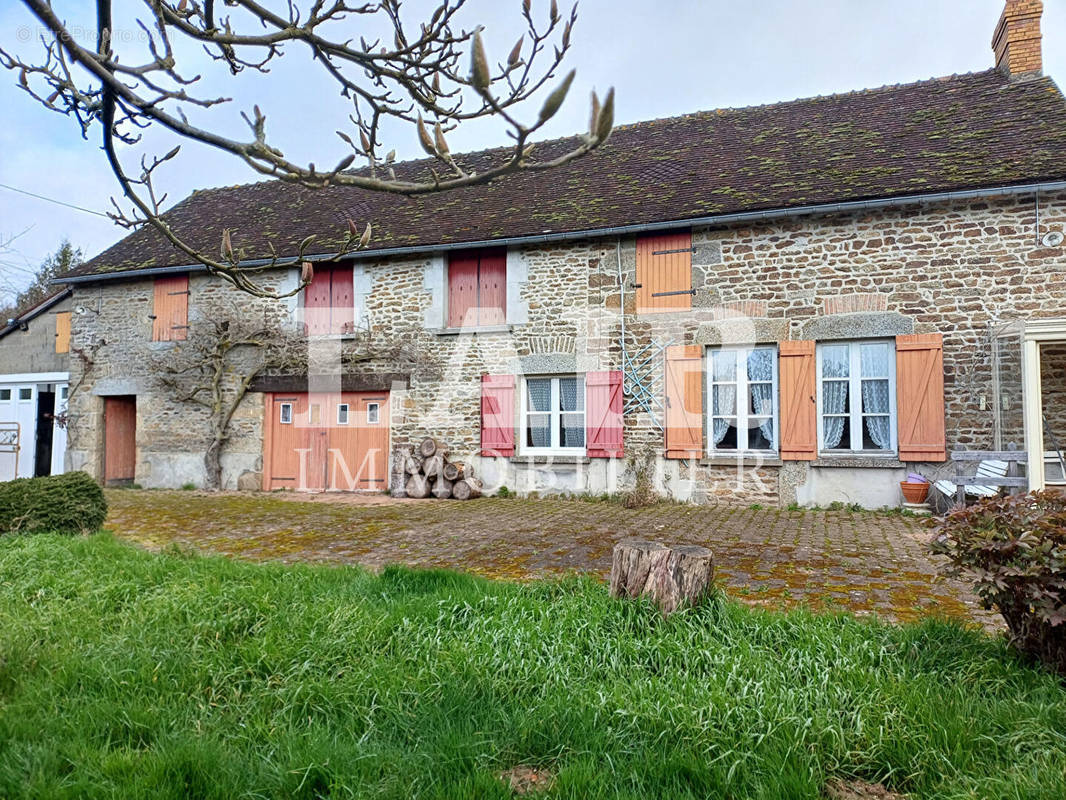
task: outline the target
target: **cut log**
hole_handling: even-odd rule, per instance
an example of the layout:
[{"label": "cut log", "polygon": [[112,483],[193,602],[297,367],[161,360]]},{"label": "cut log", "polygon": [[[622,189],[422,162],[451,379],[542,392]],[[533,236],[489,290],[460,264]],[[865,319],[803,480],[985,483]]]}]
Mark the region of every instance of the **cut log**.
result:
[{"label": "cut log", "polygon": [[444,465],[442,472],[442,476],[446,479],[453,482],[465,478],[465,465],[461,462],[449,462]]},{"label": "cut log", "polygon": [[452,498],[459,500],[465,500],[480,497],[483,488],[480,480],[472,477],[468,477],[455,482],[452,487]]},{"label": "cut log", "polygon": [[658,543],[626,539],[614,547],[610,580],[610,594],[616,598],[632,598],[647,596],[660,609],[664,616],[672,613],[683,605],[695,607],[708,597],[713,589],[714,564],[712,551],[696,546],[681,546],[670,548]]},{"label": "cut log", "polygon": [[423,460],[422,469],[423,474],[434,479],[442,475],[446,463],[442,454],[438,453]]},{"label": "cut log", "polygon": [[423,439],[419,446],[418,451],[423,458],[428,458],[436,454],[438,449],[438,443],[432,437],[428,437]]},{"label": "cut log", "polygon": [[428,480],[425,476],[416,474],[409,477],[406,483],[405,488],[407,495],[412,498],[423,499],[428,497],[430,493],[430,484]]},{"label": "cut log", "polygon": [[404,458],[403,467],[406,474],[411,475],[419,474],[422,469],[422,459],[416,455],[410,454]]},{"label": "cut log", "polygon": [[452,497],[453,487],[453,483],[443,478],[438,478],[434,484],[431,493],[438,499],[448,499]]}]

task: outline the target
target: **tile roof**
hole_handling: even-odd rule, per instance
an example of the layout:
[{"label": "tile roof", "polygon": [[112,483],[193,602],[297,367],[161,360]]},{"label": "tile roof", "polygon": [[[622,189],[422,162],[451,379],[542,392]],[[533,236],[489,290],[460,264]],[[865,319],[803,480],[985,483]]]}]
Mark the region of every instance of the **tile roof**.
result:
[{"label": "tile roof", "polygon": [[[996,70],[764,106],[703,112],[618,127],[605,147],[554,171],[515,174],[487,184],[413,199],[341,187],[313,190],[275,180],[197,192],[182,201],[165,215],[180,235],[209,252],[217,252],[223,227],[234,229],[234,244],[252,258],[268,255],[268,241],[282,254],[293,254],[302,238],[316,233],[315,252],[328,252],[343,240],[347,218],[374,224],[371,249],[447,244],[683,220],[714,215],[1061,180],[1066,179],[1066,100],[1050,77],[1014,82]],[[189,264],[188,259],[149,227],[131,234],[75,271],[74,275]],[[431,162],[427,158],[397,165],[400,177],[424,175]],[[488,150],[459,156],[464,165],[476,169],[501,151]],[[573,138],[539,143],[542,158],[572,146]]]}]

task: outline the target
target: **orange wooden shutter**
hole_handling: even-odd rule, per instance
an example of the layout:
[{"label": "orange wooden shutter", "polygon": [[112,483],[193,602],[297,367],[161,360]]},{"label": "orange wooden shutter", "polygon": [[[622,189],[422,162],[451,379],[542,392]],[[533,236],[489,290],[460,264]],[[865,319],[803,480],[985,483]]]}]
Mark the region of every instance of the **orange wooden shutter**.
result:
[{"label": "orange wooden shutter", "polygon": [[940,334],[898,336],[896,340],[897,360],[897,400],[899,456],[902,461],[927,461],[940,462],[947,461],[945,419],[943,353],[943,340]]},{"label": "orange wooden shutter", "polygon": [[506,249],[492,249],[479,251],[478,289],[479,325],[501,325],[505,323],[506,315]]},{"label": "orange wooden shutter", "polygon": [[55,319],[56,325],[55,352],[59,354],[69,353],[71,325],[71,311],[57,312]]},{"label": "orange wooden shutter", "polygon": [[330,333],[337,334],[350,333],[354,331],[354,283],[353,270],[350,265],[342,265],[331,270],[329,311],[330,315]]},{"label": "orange wooden shutter", "polygon": [[661,294],[669,292],[689,292],[691,288],[692,240],[690,231],[638,237],[637,243],[636,270],[637,293],[636,298],[638,313],[684,309],[691,308],[691,294]]},{"label": "orange wooden shutter", "polygon": [[305,333],[312,336],[329,334],[331,322],[330,308],[332,300],[332,271],[329,267],[314,270],[311,282],[303,289],[303,307]]},{"label": "orange wooden shutter", "polygon": [[699,458],[703,452],[703,348],[699,346],[671,346],[666,349],[666,429],[665,434],[666,458],[676,459]]},{"label": "orange wooden shutter", "polygon": [[170,341],[185,340],[187,336],[188,320],[188,303],[189,287],[187,274],[157,277],[154,282],[154,313],[152,341]]},{"label": "orange wooden shutter", "polygon": [[516,380],[514,375],[487,375],[482,375],[481,414],[481,455],[490,457],[501,456],[510,457],[514,455],[515,445],[514,406]]},{"label": "orange wooden shutter", "polygon": [[478,255],[476,251],[454,252],[449,256],[448,273],[448,327],[453,328],[467,326],[476,326],[478,322],[476,313],[470,314],[471,309],[476,308],[478,291]]},{"label": "orange wooden shutter", "polygon": [[782,341],[779,346],[779,376],[781,400],[781,421],[780,456],[782,460],[814,460],[817,456],[817,424],[815,346],[815,341]]},{"label": "orange wooden shutter", "polygon": [[586,400],[586,442],[587,456],[591,458],[620,458],[624,455],[623,438],[623,373],[619,371],[607,371],[603,372],[590,372],[585,374]]}]

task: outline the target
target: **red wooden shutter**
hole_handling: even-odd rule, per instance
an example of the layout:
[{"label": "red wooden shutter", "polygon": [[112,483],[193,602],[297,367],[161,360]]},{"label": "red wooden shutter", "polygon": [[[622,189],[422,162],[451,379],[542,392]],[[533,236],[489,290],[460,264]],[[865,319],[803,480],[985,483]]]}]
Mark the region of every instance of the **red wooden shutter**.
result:
[{"label": "red wooden shutter", "polygon": [[897,362],[897,402],[899,459],[905,461],[925,461],[940,462],[947,461],[945,421],[943,352],[943,340],[940,334],[898,336],[896,340]]},{"label": "red wooden shutter", "polygon": [[187,273],[157,277],[154,282],[153,324],[152,341],[178,341],[186,339],[188,323],[188,302],[189,286]]},{"label": "red wooden shutter", "polygon": [[588,372],[585,377],[586,397],[586,436],[587,456],[591,458],[614,458],[623,456],[623,415],[622,372],[618,371]]},{"label": "red wooden shutter", "polygon": [[304,290],[304,310],[305,332],[309,335],[322,335],[330,333],[331,274],[332,270],[328,269],[316,269],[311,282]]},{"label": "red wooden shutter", "polygon": [[335,334],[348,333],[352,332],[354,327],[354,298],[353,269],[349,266],[342,266],[331,270],[330,299],[330,332]]},{"label": "red wooden shutter", "polygon": [[514,407],[515,391],[515,375],[482,375],[481,411],[481,439],[483,456],[513,456],[515,451]]},{"label": "red wooden shutter", "polygon": [[782,341],[779,347],[779,369],[781,404],[780,456],[782,460],[814,460],[817,456],[817,426],[815,341]]},{"label": "red wooden shutter", "polygon": [[506,318],[506,250],[492,249],[479,252],[478,289],[479,325],[503,325]]},{"label": "red wooden shutter", "polygon": [[476,314],[468,313],[477,306],[478,282],[478,257],[477,252],[451,253],[448,266],[448,328],[459,328],[465,325],[474,326],[478,324]]},{"label": "red wooden shutter", "polygon": [[699,458],[703,453],[703,348],[699,346],[671,346],[666,349],[666,427],[665,435],[666,458],[676,459]]},{"label": "red wooden shutter", "polygon": [[691,231],[641,236],[637,239],[636,280],[639,287],[635,296],[639,313],[685,309],[691,308],[691,294],[661,294],[671,292],[686,292],[691,289],[692,247]]}]

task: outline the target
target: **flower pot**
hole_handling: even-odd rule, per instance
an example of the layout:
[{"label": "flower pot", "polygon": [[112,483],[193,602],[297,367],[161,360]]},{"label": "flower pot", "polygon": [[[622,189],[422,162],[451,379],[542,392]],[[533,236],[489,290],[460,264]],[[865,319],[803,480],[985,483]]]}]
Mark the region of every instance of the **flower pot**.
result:
[{"label": "flower pot", "polygon": [[904,481],[900,483],[901,489],[904,499],[907,503],[916,504],[924,503],[928,495],[929,487],[929,483],[913,483]]}]

